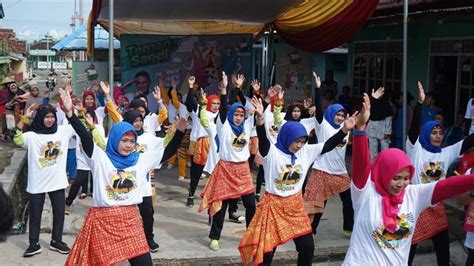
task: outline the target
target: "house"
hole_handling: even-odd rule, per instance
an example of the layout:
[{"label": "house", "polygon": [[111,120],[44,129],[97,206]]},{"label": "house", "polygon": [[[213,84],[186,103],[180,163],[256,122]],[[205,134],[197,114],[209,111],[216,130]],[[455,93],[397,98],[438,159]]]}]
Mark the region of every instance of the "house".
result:
[{"label": "house", "polygon": [[[445,1],[441,0],[409,0],[408,45],[407,88],[416,98],[417,92],[417,80],[422,81],[426,90],[436,92],[438,96],[438,105],[444,109],[449,122],[453,122],[457,112],[464,112],[469,98],[474,97],[474,28],[471,24],[474,20],[474,2],[466,0]],[[379,5],[364,27],[349,44],[348,72],[349,82],[352,86],[354,94],[362,93],[383,85],[393,95],[397,95],[401,90],[403,47],[403,0],[381,0]]]},{"label": "house", "polygon": [[21,84],[30,74],[28,70],[26,56],[25,58],[26,50],[26,41],[18,40],[15,36],[15,32],[11,29],[0,29],[0,79],[7,75],[14,77],[15,81]]},{"label": "house", "polygon": [[45,37],[38,41],[37,41],[30,46],[28,52],[28,57],[31,62],[34,69],[45,69],[49,68],[60,69],[67,69],[67,59],[70,55],[66,52],[57,52],[50,49],[58,42],[49,37]]}]

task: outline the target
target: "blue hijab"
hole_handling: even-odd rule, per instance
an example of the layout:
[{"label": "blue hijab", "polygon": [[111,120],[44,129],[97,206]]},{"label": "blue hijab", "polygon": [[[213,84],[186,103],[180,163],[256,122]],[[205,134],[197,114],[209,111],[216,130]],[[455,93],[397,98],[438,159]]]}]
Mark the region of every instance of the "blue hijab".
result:
[{"label": "blue hijab", "polygon": [[339,129],[341,125],[337,125],[334,121],[334,119],[337,113],[342,110],[342,112],[343,110],[346,114],[347,112],[344,107],[340,104],[331,104],[327,109],[324,114],[324,119],[335,129]]},{"label": "blue hijab", "polygon": [[129,167],[133,166],[137,163],[139,156],[139,152],[133,152],[127,156],[123,156],[119,153],[118,148],[119,143],[121,139],[126,132],[133,132],[137,139],[137,134],[132,125],[126,122],[121,122],[114,125],[111,129],[108,139],[105,151],[109,158],[113,164],[118,170],[122,170]]},{"label": "blue hijab", "polygon": [[244,111],[244,117],[246,113],[244,107],[241,103],[237,103],[237,102],[230,106],[227,115],[227,119],[231,127],[233,132],[237,137],[241,135],[239,134],[242,134],[244,130],[244,121],[238,126],[234,124],[233,120],[233,116],[235,112],[238,108],[242,108]]},{"label": "blue hijab", "polygon": [[439,127],[444,130],[443,126],[439,123],[435,121],[430,121],[424,124],[420,134],[419,141],[422,147],[426,150],[433,153],[440,153],[442,149],[441,147],[432,145],[431,142],[430,136],[432,131],[434,127]]},{"label": "blue hijab", "polygon": [[287,121],[280,129],[277,138],[277,142],[275,145],[277,148],[286,154],[291,155],[291,160],[292,166],[297,158],[293,152],[292,154],[289,150],[290,145],[297,139],[302,137],[309,138],[305,128],[301,123],[293,121]]}]

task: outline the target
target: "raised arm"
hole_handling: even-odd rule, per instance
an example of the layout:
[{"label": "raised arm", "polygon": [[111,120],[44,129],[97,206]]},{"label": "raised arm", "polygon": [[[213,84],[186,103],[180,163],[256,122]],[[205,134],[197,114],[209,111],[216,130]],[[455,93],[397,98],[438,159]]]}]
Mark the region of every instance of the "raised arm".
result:
[{"label": "raised arm", "polygon": [[449,178],[438,181],[435,186],[432,196],[431,203],[434,204],[452,197],[469,191],[474,190],[474,176],[472,173],[471,175],[453,176]]},{"label": "raised arm", "polygon": [[324,114],[322,106],[322,101],[320,93],[321,81],[319,76],[314,72],[313,73],[313,78],[314,76],[316,86],[315,87],[315,91],[314,96],[315,94],[315,100],[316,112],[315,116],[319,124],[321,124],[323,120]]},{"label": "raised arm", "polygon": [[220,84],[220,97],[221,103],[219,111],[219,116],[222,123],[224,123],[227,117],[227,112],[228,108],[227,103],[227,90],[226,88],[228,84],[228,79],[225,73],[226,72],[222,72],[222,81]]},{"label": "raised arm", "polygon": [[423,87],[420,81],[418,81],[418,101],[415,106],[415,108],[413,114],[413,118],[410,127],[408,137],[409,141],[413,144],[415,144],[419,134],[421,125],[422,115],[422,109],[423,103],[425,99],[425,95]]},{"label": "raised arm", "polygon": [[255,108],[256,123],[256,127],[257,135],[259,143],[259,151],[262,157],[265,157],[268,153],[271,145],[266,133],[266,130],[264,124],[264,119],[263,112],[264,114],[264,109],[261,98],[257,98],[255,95],[252,99],[252,102]]},{"label": "raised arm", "polygon": [[176,124],[176,132],[175,132],[173,137],[170,142],[166,145],[161,162],[162,163],[164,162],[174,155],[177,151],[180,145],[185,133],[186,128],[188,124],[186,118],[179,118],[179,119]]},{"label": "raised arm", "polygon": [[364,93],[363,109],[357,120],[355,128],[353,132],[352,151],[352,156],[353,160],[352,165],[352,181],[356,187],[356,188],[360,189],[364,188],[367,182],[370,172],[370,168],[371,164],[370,159],[370,154],[368,146],[368,141],[367,134],[365,130],[366,124],[370,116],[370,100],[368,95]]},{"label": "raised arm", "polygon": [[188,112],[193,112],[197,111],[198,105],[196,97],[196,92],[194,88],[195,78],[194,76],[190,76],[188,79],[189,88],[188,95],[186,99],[185,104],[187,108]]},{"label": "raised arm", "polygon": [[155,100],[157,101],[158,105],[158,111],[157,122],[160,127],[163,123],[168,117],[168,113],[166,107],[163,103],[163,101],[160,87],[158,85],[156,86],[155,87],[153,93],[152,91]]},{"label": "raised arm", "polygon": [[102,81],[101,80],[100,85],[101,88],[104,93],[107,111],[109,116],[113,123],[117,123],[122,121],[123,119],[119,112],[118,113],[117,108],[110,94],[110,88],[108,84]]}]

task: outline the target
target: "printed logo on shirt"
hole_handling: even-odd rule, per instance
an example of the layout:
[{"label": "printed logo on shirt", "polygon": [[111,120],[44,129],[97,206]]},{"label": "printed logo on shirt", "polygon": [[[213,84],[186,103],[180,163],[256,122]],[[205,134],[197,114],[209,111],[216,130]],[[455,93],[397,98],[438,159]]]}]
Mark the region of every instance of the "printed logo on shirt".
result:
[{"label": "printed logo on shirt", "polygon": [[108,197],[110,200],[121,201],[127,200],[129,198],[129,194],[132,190],[136,189],[136,172],[134,171],[115,170],[109,174],[110,184],[105,188],[108,194]]},{"label": "printed logo on shirt", "polygon": [[372,236],[373,236],[377,244],[380,248],[397,249],[403,241],[407,240],[412,232],[413,227],[415,220],[413,214],[409,213],[410,214],[401,214],[397,219],[398,224],[397,229],[394,233],[391,233],[384,228],[386,227],[382,224],[379,228],[372,232]]},{"label": "printed logo on shirt", "polygon": [[446,176],[446,172],[444,170],[444,164],[445,163],[437,161],[439,162],[429,162],[423,163],[423,172],[420,173],[421,181],[422,184],[435,182],[445,177]]},{"label": "printed logo on shirt", "polygon": [[336,147],[336,149],[340,149],[344,148],[347,142],[346,138],[345,140],[344,138]]},{"label": "printed logo on shirt", "polygon": [[40,148],[41,152],[39,153],[41,154],[39,160],[40,167],[43,168],[48,167],[53,165],[57,163],[57,158],[63,154],[61,150],[61,142],[59,141],[54,142],[52,141],[48,141],[45,145]]},{"label": "printed logo on shirt", "polygon": [[136,146],[136,151],[140,153],[142,153],[146,152],[147,148],[147,145],[145,144],[140,144]]},{"label": "printed logo on shirt", "polygon": [[236,137],[233,138],[232,144],[232,148],[237,151],[242,151],[245,146],[246,146],[247,142],[246,138],[245,137],[245,133],[242,133],[240,136]]},{"label": "printed logo on shirt", "polygon": [[274,137],[277,137],[279,132],[279,129],[277,125],[273,124],[272,124],[269,129],[269,134]]},{"label": "printed logo on shirt", "polygon": [[290,191],[294,189],[296,184],[298,183],[301,177],[301,170],[300,165],[286,165],[282,172],[281,173],[280,178],[275,179],[275,185],[276,189],[283,191]]}]

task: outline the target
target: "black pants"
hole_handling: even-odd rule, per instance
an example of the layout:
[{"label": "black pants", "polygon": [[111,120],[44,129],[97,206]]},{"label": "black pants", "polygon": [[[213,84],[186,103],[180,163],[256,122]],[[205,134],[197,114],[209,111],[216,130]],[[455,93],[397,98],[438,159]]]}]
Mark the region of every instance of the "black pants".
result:
[{"label": "black pants", "polygon": [[[209,238],[212,239],[219,240],[223,226],[226,210],[228,205],[231,200],[224,200],[222,203],[222,207],[213,217],[210,234],[209,233]],[[241,196],[242,201],[244,206],[246,210],[245,214],[246,222],[246,227],[248,227],[255,213],[256,207],[255,201],[255,197],[254,193]],[[231,199],[234,200],[236,199]]]},{"label": "black pants", "polygon": [[[41,193],[37,194],[28,194],[29,198],[29,243],[34,244],[39,243],[39,238],[41,223],[42,213],[44,205],[45,197],[46,193]],[[63,228],[64,224],[65,208],[65,193],[64,189],[48,192],[51,202],[53,213],[53,221],[52,236],[52,240],[57,241],[62,241]]]},{"label": "black pants", "polygon": [[[448,266],[450,265],[450,261],[449,238],[449,234],[448,230],[445,230],[432,237],[432,240],[434,248],[436,253],[437,263],[438,266]],[[417,244],[411,246],[410,251],[408,265],[412,265],[416,252]]]},{"label": "black pants", "polygon": [[474,264],[474,249],[467,248],[468,250],[468,255],[465,265],[468,266],[473,266]]},{"label": "black pants", "polygon": [[[293,239],[298,253],[297,265],[299,266],[312,265],[312,261],[314,253],[314,249],[315,249],[313,237],[311,233]],[[265,253],[263,263],[260,265],[271,265],[272,260],[276,249],[274,249],[272,253]]]},{"label": "black pants", "polygon": [[143,197],[143,202],[139,204],[138,205],[141,217],[142,217],[143,224],[145,235],[147,239],[147,241],[153,240],[154,234],[153,235],[154,211],[152,199],[152,195],[148,197]]},{"label": "black pants", "polygon": [[[82,170],[78,169],[76,178],[69,191],[68,195],[66,199],[66,205],[71,206],[73,202],[77,196],[81,187],[83,188],[82,193],[84,193],[84,184],[85,182],[87,187],[88,178],[91,172],[87,170]],[[87,193],[87,189],[86,187],[86,191]]]},{"label": "black pants", "polygon": [[190,181],[189,196],[194,196],[195,192],[200,180],[200,178],[203,172],[204,166],[205,165],[201,165],[197,164],[193,161],[191,164],[190,173]]},{"label": "black pants", "polygon": [[262,165],[259,166],[257,177],[256,180],[256,194],[260,194],[261,190],[261,187],[263,183],[264,179],[264,170]]},{"label": "black pants", "polygon": [[128,260],[131,266],[152,266],[153,264],[151,256],[149,252],[142,255],[141,255]]},{"label": "black pants", "polygon": [[89,190],[92,195],[93,191],[93,178],[92,174],[90,174],[83,183],[82,186],[82,193],[85,194],[87,194]]},{"label": "black pants", "polygon": [[[351,198],[350,189],[347,190],[340,193],[339,194],[340,198],[343,204],[343,230],[350,231],[352,232],[353,228],[354,220],[354,212]],[[313,221],[312,224],[313,233],[316,234],[316,231],[323,214],[324,213],[316,213]],[[327,200],[324,202],[324,206],[326,206]]]}]

